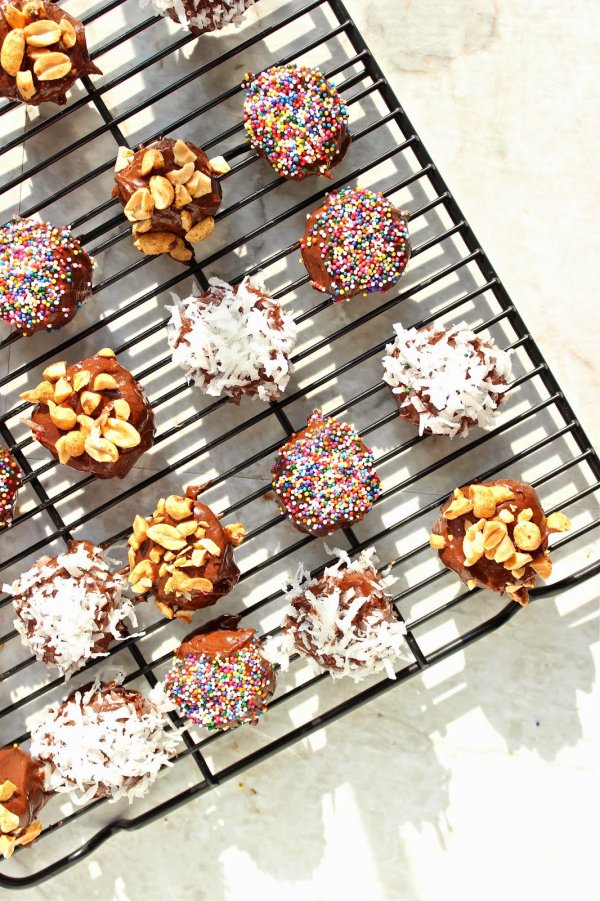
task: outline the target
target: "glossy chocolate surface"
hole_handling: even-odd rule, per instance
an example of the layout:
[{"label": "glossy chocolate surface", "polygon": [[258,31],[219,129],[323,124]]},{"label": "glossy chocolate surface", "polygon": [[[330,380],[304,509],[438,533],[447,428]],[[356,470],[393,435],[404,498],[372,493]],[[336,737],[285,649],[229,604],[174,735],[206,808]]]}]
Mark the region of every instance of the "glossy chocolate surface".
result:
[{"label": "glossy chocolate surface", "polygon": [[[128,421],[139,433],[142,441],[134,448],[120,448],[117,462],[98,462],[85,451],[81,456],[69,458],[68,465],[76,470],[92,473],[101,479],[124,478],[141,455],[153,445],[155,430],[155,422],[151,405],[142,387],[125,368],[120,365],[114,356],[100,356],[96,355],[69,367],[66,378],[72,380],[75,374],[84,370],[91,373],[90,385],[94,384],[95,377],[101,373],[107,373],[114,377],[118,387],[114,390],[102,390],[101,401],[91,415],[93,419],[98,419],[103,412],[118,399],[126,400],[131,411]],[[52,422],[47,404],[41,403],[33,411],[32,419],[35,438],[57,458],[56,442],[65,433]],[[74,393],[63,403],[79,414],[84,414],[80,393]]]},{"label": "glossy chocolate surface", "polygon": [[32,823],[46,802],[47,798],[44,787],[42,764],[24,750],[18,747],[9,747],[0,749],[0,785],[8,779],[17,788],[10,799],[1,802],[2,806],[19,818],[19,826],[15,833],[25,829]]},{"label": "glossy chocolate surface", "polygon": [[[66,103],[66,93],[78,77],[91,74],[102,74],[101,70],[90,61],[83,25],[65,10],[49,0],[39,0],[39,6],[42,11],[36,18],[52,20],[58,24],[64,17],[70,22],[76,32],[76,41],[73,47],[67,48],[62,41],[49,47],[50,51],[57,51],[67,55],[71,61],[71,71],[64,77],[47,81],[39,80],[33,72],[34,60],[25,53],[20,71],[31,71],[36,91],[32,97],[25,101],[18,90],[15,77],[9,74],[0,67],[0,95],[16,101],[36,105],[47,101],[62,105]],[[20,11],[29,4],[31,0],[0,0],[0,47],[11,29],[4,14],[8,3]]]}]

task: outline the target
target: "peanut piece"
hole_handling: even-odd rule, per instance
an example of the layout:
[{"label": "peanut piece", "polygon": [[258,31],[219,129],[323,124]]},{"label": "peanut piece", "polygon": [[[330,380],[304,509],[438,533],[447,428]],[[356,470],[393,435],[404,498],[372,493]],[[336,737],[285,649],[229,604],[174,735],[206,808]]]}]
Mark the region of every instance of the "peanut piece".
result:
[{"label": "peanut piece", "polygon": [[35,61],[41,57],[41,56],[49,54],[51,51],[47,48],[37,48],[26,46],[26,54],[29,59]]},{"label": "peanut piece", "polygon": [[484,538],[484,551],[490,551],[496,548],[507,534],[507,528],[504,523],[495,521],[486,521],[483,532]]},{"label": "peanut piece", "polygon": [[151,218],[154,209],[155,203],[154,199],[149,189],[145,187],[135,190],[124,207],[124,212],[127,219],[132,222]]},{"label": "peanut piece", "polygon": [[214,173],[219,175],[223,175],[229,172],[231,167],[229,165],[226,161],[223,156],[217,156],[209,160],[209,165],[211,169]]},{"label": "peanut piece", "polygon": [[136,594],[143,594],[147,592],[150,586],[148,586],[141,581],[132,586],[132,591]]},{"label": "peanut piece", "polygon": [[80,427],[80,431],[86,438],[96,426],[96,421],[88,415],[80,414],[77,417],[77,421]]},{"label": "peanut piece", "polygon": [[519,521],[515,526],[513,532],[513,541],[516,546],[524,551],[532,551],[537,549],[541,543],[541,531],[535,523],[528,521]]},{"label": "peanut piece", "polygon": [[508,585],[506,588],[506,593],[511,599],[522,606],[528,605],[529,596],[526,587],[515,585]]},{"label": "peanut piece", "polygon": [[468,579],[466,583],[468,590],[471,591],[477,586],[477,580],[475,579]]},{"label": "peanut piece", "polygon": [[463,540],[463,552],[465,559],[465,566],[469,567],[473,565],[483,556],[484,550],[484,541],[483,528],[485,524],[485,520],[479,520],[477,523],[469,527],[466,531]]},{"label": "peanut piece", "polygon": [[111,348],[105,347],[96,352],[96,356],[104,358],[116,358],[115,352]]},{"label": "peanut piece", "polygon": [[166,176],[173,185],[180,184],[185,184],[192,176],[195,170],[194,162],[187,162],[185,165],[178,169],[174,169],[166,173]]},{"label": "peanut piece", "polygon": [[238,546],[243,542],[246,536],[246,531],[244,526],[240,523],[237,523],[225,526],[224,531],[231,544]]},{"label": "peanut piece", "polygon": [[217,558],[221,556],[221,550],[217,544],[211,539],[204,538],[198,542],[200,544],[201,548],[205,549],[208,553]]},{"label": "peanut piece", "polygon": [[22,10],[22,12],[28,22],[34,21],[38,19],[46,19],[45,9],[40,1],[41,0],[31,0],[31,2],[26,3]]},{"label": "peanut piece", "polygon": [[571,522],[567,516],[560,512],[554,512],[549,515],[546,520],[547,530],[549,533],[560,532],[568,532],[571,528]]},{"label": "peanut piece", "polygon": [[148,560],[144,559],[138,563],[131,571],[128,580],[133,586],[143,578],[152,580],[154,576],[154,571],[152,563]]},{"label": "peanut piece", "polygon": [[73,376],[72,382],[74,391],[78,393],[84,388],[88,385],[91,377],[91,373],[86,370],[81,370],[76,372]]},{"label": "peanut piece", "polygon": [[184,185],[175,185],[175,205],[176,209],[180,209],[188,204],[192,201],[192,197]]},{"label": "peanut piece", "polygon": [[110,441],[102,437],[97,437],[92,434],[85,439],[85,450],[92,459],[100,463],[114,463],[118,461],[119,457],[119,453],[117,447]]},{"label": "peanut piece", "polygon": [[520,511],[517,517],[517,521],[520,522],[527,521],[531,521],[533,517],[533,512],[532,508],[525,508]]},{"label": "peanut piece", "polygon": [[196,568],[200,568],[203,566],[207,556],[207,551],[202,549],[195,549],[192,553],[191,559],[190,561],[192,566]]},{"label": "peanut piece", "polygon": [[80,402],[85,415],[89,416],[96,409],[102,400],[102,396],[94,392],[85,390],[80,393]]},{"label": "peanut piece", "polygon": [[16,790],[16,786],[13,782],[7,779],[2,783],[0,785],[0,803],[11,799],[14,794]]},{"label": "peanut piece", "polygon": [[[155,601],[157,607],[162,615],[168,619],[173,619],[174,613],[172,609],[165,604],[159,601]],[[165,590],[167,593],[170,591],[169,580],[165,585]]]},{"label": "peanut piece", "polygon": [[460,489],[456,488],[453,493],[453,499],[448,507],[443,514],[443,518],[451,520],[457,518],[471,511],[473,507],[472,501],[465,497]]},{"label": "peanut piece", "polygon": [[127,422],[116,418],[108,418],[107,423],[102,430],[102,435],[111,441],[118,447],[125,449],[130,449],[138,446],[141,441],[141,435],[134,426]]},{"label": "peanut piece", "polygon": [[181,522],[176,526],[177,530],[182,536],[187,538],[195,533],[196,526],[196,522],[192,518],[192,520]]},{"label": "peanut piece", "polygon": [[173,259],[180,262],[187,262],[192,258],[193,254],[191,250],[187,247],[181,238],[177,238],[175,245],[172,250],[169,251],[169,256]]},{"label": "peanut piece", "polygon": [[508,524],[512,523],[515,517],[508,509],[504,508],[499,512],[498,517],[503,523]]},{"label": "peanut piece", "polygon": [[149,255],[156,255],[169,252],[175,245],[177,240],[177,236],[173,234],[165,232],[148,232],[148,233],[140,235],[134,243],[134,246],[143,253]]},{"label": "peanut piece", "polygon": [[19,827],[19,816],[13,813],[0,804],[0,830],[5,833],[10,833]]},{"label": "peanut piece", "polygon": [[21,66],[25,51],[25,39],[23,30],[19,29],[14,29],[7,34],[3,42],[0,52],[0,67],[10,76],[15,77],[19,71]]},{"label": "peanut piece", "polygon": [[151,218],[139,221],[133,223],[132,230],[132,234],[135,236],[142,234],[151,230],[152,226],[152,220]]},{"label": "peanut piece", "polygon": [[473,503],[473,513],[478,519],[481,518],[489,519],[495,515],[496,509],[496,505],[492,491],[489,487],[481,485],[471,485],[469,489],[469,495]]},{"label": "peanut piece", "polygon": [[178,522],[187,519],[191,516],[192,506],[192,500],[183,496],[171,495],[166,498],[165,503],[165,508],[166,512],[170,517]]},{"label": "peanut piece", "polygon": [[72,431],[62,437],[65,439],[63,445],[66,453],[68,453],[69,457],[80,457],[85,451],[85,435],[80,431]]},{"label": "peanut piece", "polygon": [[502,485],[495,485],[490,487],[491,492],[492,491],[496,505],[498,505],[503,502],[514,499],[514,494],[511,489],[506,486]]},{"label": "peanut piece", "polygon": [[71,61],[67,55],[60,52],[50,52],[37,59],[34,64],[34,73],[40,81],[45,81],[58,80],[63,78],[71,71]]},{"label": "peanut piece", "polygon": [[145,539],[147,533],[148,527],[148,523],[146,519],[139,515],[136,515],[133,524],[133,534],[136,540],[140,543]]},{"label": "peanut piece", "polygon": [[147,531],[147,537],[167,550],[172,551],[176,551],[181,550],[185,547],[187,543],[178,532],[176,528],[167,524],[156,524],[149,527]]},{"label": "peanut piece", "polygon": [[70,458],[70,454],[67,449],[67,436],[63,435],[56,440],[55,447],[58,457],[59,463],[66,465]]},{"label": "peanut piece", "polygon": [[429,537],[429,543],[431,548],[438,550],[445,548],[445,540],[443,536],[431,533]]},{"label": "peanut piece", "polygon": [[131,411],[129,403],[123,399],[119,398],[120,399],[115,400],[113,406],[114,412],[117,419],[126,421],[130,418]]},{"label": "peanut piece", "polygon": [[158,565],[164,552],[163,548],[155,544],[150,551],[148,557],[151,562]]},{"label": "peanut piece", "polygon": [[58,361],[48,366],[43,372],[44,379],[54,382],[62,378],[66,377],[67,368],[66,361]]},{"label": "peanut piece", "polygon": [[127,167],[131,161],[134,155],[133,151],[127,147],[123,146],[119,146],[118,153],[114,168],[114,172],[118,173]]},{"label": "peanut piece", "polygon": [[23,29],[27,23],[27,20],[23,13],[12,4],[8,3],[3,11],[7,23],[11,29]]},{"label": "peanut piece", "polygon": [[206,194],[212,193],[212,179],[199,170],[195,170],[191,178],[186,183],[186,188],[193,197],[200,197]]},{"label": "peanut piece", "polygon": [[65,15],[60,21],[59,25],[60,29],[62,44],[68,49],[72,48],[76,43],[77,37],[75,28]]},{"label": "peanut piece", "polygon": [[77,422],[77,415],[74,410],[70,407],[57,406],[53,401],[49,401],[48,404],[51,422],[57,427],[64,431],[69,431],[73,429]]},{"label": "peanut piece", "polygon": [[211,215],[196,224],[185,235],[186,240],[190,243],[198,243],[208,238],[213,231],[215,226],[215,220]]},{"label": "peanut piece", "polygon": [[69,382],[64,378],[59,378],[54,387],[54,399],[56,403],[61,404],[73,394],[73,389]]},{"label": "peanut piece", "polygon": [[184,141],[178,139],[173,146],[174,159],[178,166],[182,167],[187,163],[194,163],[197,158],[196,154],[190,149]]},{"label": "peanut piece", "polygon": [[16,85],[20,95],[25,101],[30,100],[36,92],[32,74],[30,71],[19,71],[16,75]]},{"label": "peanut piece", "polygon": [[33,822],[35,823],[30,824],[22,835],[18,836],[15,840],[15,845],[25,845],[30,843],[36,839],[40,834],[42,830],[42,824],[38,821]]},{"label": "peanut piece", "polygon": [[191,229],[192,225],[192,217],[190,212],[186,210],[182,210],[181,215],[181,223],[183,230],[187,232]]},{"label": "peanut piece", "polygon": [[546,552],[541,556],[533,560],[530,565],[533,570],[543,579],[547,579],[551,576],[552,570],[552,563],[549,554]]},{"label": "peanut piece", "polygon": [[118,384],[115,378],[109,373],[99,373],[94,380],[93,387],[94,391],[111,390],[118,390]]},{"label": "peanut piece", "polygon": [[54,386],[49,381],[43,381],[37,385],[34,389],[28,390],[20,394],[20,397],[24,400],[30,403],[46,402],[47,401],[54,398]]},{"label": "peanut piece", "polygon": [[210,593],[213,589],[213,584],[210,580],[200,577],[192,578],[177,569],[173,574],[173,583],[176,591],[180,593],[187,593],[193,591],[198,591],[204,593]]},{"label": "peanut piece", "polygon": [[146,176],[155,169],[160,169],[164,168],[164,158],[162,153],[155,149],[150,149],[145,152],[141,162],[140,173],[142,176]]},{"label": "peanut piece", "polygon": [[503,563],[511,557],[516,552],[512,541],[507,534],[496,548],[493,558],[496,563]]},{"label": "peanut piece", "polygon": [[164,210],[171,206],[175,197],[175,192],[172,184],[165,178],[159,175],[155,175],[150,178],[149,183],[149,188],[154,201],[155,208],[159,210]]},{"label": "peanut piece", "polygon": [[61,29],[59,24],[49,19],[40,19],[25,26],[24,31],[25,39],[28,44],[34,47],[47,47],[59,42],[61,38]]}]

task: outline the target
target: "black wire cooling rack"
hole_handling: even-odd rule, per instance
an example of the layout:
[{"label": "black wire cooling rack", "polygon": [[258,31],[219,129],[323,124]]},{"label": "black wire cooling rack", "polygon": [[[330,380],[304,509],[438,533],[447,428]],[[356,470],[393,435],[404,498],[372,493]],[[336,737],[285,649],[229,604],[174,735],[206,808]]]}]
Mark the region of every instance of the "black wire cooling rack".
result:
[{"label": "black wire cooling rack", "polygon": [[[397,576],[395,606],[406,623],[411,657],[398,669],[396,682],[376,678],[358,687],[316,676],[298,660],[280,677],[276,698],[258,726],[216,735],[185,727],[185,748],[144,799],[131,806],[95,801],[79,809],[57,798],[43,811],[44,832],[33,848],[19,850],[0,870],[0,887],[31,887],[75,863],[120,829],[136,829],[239,773],[501,626],[521,608],[484,592],[465,592],[456,578],[442,570],[426,541],[437,507],[457,484],[504,474],[534,483],[548,512],[560,508],[573,519],[573,531],[554,542],[555,584],[533,591],[534,598],[573,585],[599,571],[590,553],[600,475],[600,463],[548,367],[459,208],[342,3],[337,0],[263,0],[235,32],[193,38],[162,19],[140,12],[137,1],[65,2],[86,24],[92,55],[106,75],[75,85],[65,110],[26,111],[14,102],[1,105],[3,220],[15,212],[71,223],[97,261],[94,298],[60,334],[23,339],[13,334],[2,340],[0,436],[24,468],[25,482],[14,527],[1,537],[3,581],[9,581],[43,553],[57,553],[72,537],[97,541],[122,562],[132,516],[152,510],[158,496],[210,478],[205,498],[229,520],[242,519],[250,533],[237,554],[243,573],[239,586],[218,609],[239,613],[264,635],[277,631],[283,605],[282,588],[301,560],[316,571],[332,557],[325,542],[300,535],[279,514],[270,494],[269,471],[276,450],[316,405],[355,424],[375,452],[384,493],[365,521],[330,540],[354,553],[375,543],[381,561]],[[294,313],[300,330],[294,377],[282,401],[265,406],[245,400],[238,409],[189,387],[171,362],[164,332],[171,289],[188,293],[195,278],[205,287],[211,274],[233,282],[261,270],[271,291]],[[56,464],[29,436],[20,419],[29,408],[18,399],[26,384],[36,384],[48,360],[81,358],[110,345],[149,393],[160,426],[155,447],[124,482],[101,483]],[[395,403],[381,380],[381,358],[396,321],[419,326],[439,318],[447,323],[462,319],[513,351],[515,378],[494,430],[461,440],[422,439],[396,417]],[[224,154],[232,170],[223,180],[224,203],[213,235],[201,246],[192,271],[168,260],[143,257],[133,250],[129,228],[110,192],[117,145],[137,145],[161,134],[188,137],[214,155]],[[243,73],[290,60],[318,66],[336,83],[349,104],[354,144],[330,183],[315,178],[293,186],[278,177],[246,147],[241,121]],[[410,209],[414,256],[399,286],[385,295],[336,305],[312,291],[299,260],[298,241],[306,215],[330,188],[356,183],[384,191],[398,207]],[[0,600],[0,744],[28,741],[27,717],[66,694],[65,684],[27,654],[12,627],[10,597]],[[81,685],[102,670],[124,672],[126,683],[145,689],[160,679],[186,627],[161,619],[153,603],[139,606],[142,637],[130,637],[112,648],[108,660],[88,666],[73,678],[70,687]]]}]

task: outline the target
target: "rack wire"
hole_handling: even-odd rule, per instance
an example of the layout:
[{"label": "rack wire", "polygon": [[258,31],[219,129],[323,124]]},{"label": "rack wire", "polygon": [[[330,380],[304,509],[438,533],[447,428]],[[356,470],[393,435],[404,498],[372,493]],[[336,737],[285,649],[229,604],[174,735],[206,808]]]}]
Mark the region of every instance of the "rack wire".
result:
[{"label": "rack wire", "polygon": [[[280,624],[284,586],[301,560],[316,572],[332,558],[327,543],[295,532],[273,503],[268,475],[275,452],[316,406],[354,423],[375,452],[384,493],[365,521],[329,540],[353,553],[374,544],[381,560],[398,578],[394,605],[405,622],[410,655],[399,665],[396,681],[375,677],[358,688],[315,675],[298,658],[280,679],[274,701],[257,728],[207,735],[180,720],[186,747],[147,795],[132,808],[95,801],[79,809],[57,798],[44,810],[45,830],[33,849],[20,849],[0,869],[0,887],[24,889],[74,865],[117,831],[139,828],[290,745],[502,626],[521,608],[480,591],[466,592],[429,551],[427,536],[438,507],[452,489],[470,479],[510,475],[534,483],[548,512],[560,508],[572,516],[574,530],[554,543],[557,582],[533,592],[535,598],[577,584],[600,571],[597,563],[588,563],[600,481],[600,461],[473,232],[340,0],[262,0],[238,31],[195,39],[156,16],[145,16],[135,3],[73,0],[63,5],[85,22],[93,58],[107,74],[74,87],[67,108],[34,114],[9,101],[0,106],[3,172],[2,216],[38,214],[58,223],[70,222],[98,263],[93,299],[60,334],[23,339],[13,333],[0,342],[0,440],[10,448],[26,474],[14,527],[2,535],[0,571],[8,582],[42,553],[57,553],[71,537],[96,541],[122,562],[132,516],[152,510],[157,496],[209,478],[205,499],[226,517],[242,519],[250,533],[238,553],[243,579],[219,610],[239,613],[262,634],[274,634]],[[293,380],[281,401],[264,406],[244,400],[239,408],[206,398],[172,366],[164,334],[171,289],[188,293],[195,279],[205,288],[212,274],[234,282],[260,270],[274,295],[295,314],[300,336]],[[155,447],[123,483],[101,483],[59,465],[34,443],[19,421],[28,408],[17,397],[27,383],[36,383],[47,361],[64,358],[73,363],[107,344],[144,385],[155,408],[159,429]],[[513,352],[515,378],[494,429],[457,441],[420,437],[398,419],[393,399],[381,380],[381,357],[397,320],[418,327],[437,319],[448,323],[462,319]],[[190,138],[213,155],[223,153],[232,170],[223,180],[224,201],[213,236],[202,244],[191,271],[167,260],[142,257],[132,248],[129,228],[110,192],[117,144],[132,146],[163,134]],[[353,145],[329,184],[316,178],[293,186],[275,175],[243,142],[240,83],[244,72],[290,61],[318,65],[339,88],[350,108]],[[313,292],[297,255],[305,215],[320,204],[325,190],[357,183],[385,192],[399,206],[410,209],[414,255],[401,284],[384,296],[337,305]],[[10,596],[0,600],[0,744],[28,741],[27,717],[66,694],[65,684],[27,654],[12,625]],[[186,628],[165,620],[150,603],[138,606],[143,636],[130,636],[112,648],[107,661],[90,663],[72,679],[69,690],[110,669],[123,671],[126,683],[143,689],[159,680]]]}]

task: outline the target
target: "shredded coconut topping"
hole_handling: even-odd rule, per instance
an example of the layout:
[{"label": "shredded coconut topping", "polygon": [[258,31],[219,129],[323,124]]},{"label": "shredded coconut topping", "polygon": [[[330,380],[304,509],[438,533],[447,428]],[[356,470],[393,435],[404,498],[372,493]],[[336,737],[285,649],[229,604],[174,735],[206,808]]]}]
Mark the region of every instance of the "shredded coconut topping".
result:
[{"label": "shredded coconut topping", "polygon": [[399,323],[394,325],[396,340],[386,347],[387,355],[383,357],[384,379],[398,399],[400,411],[412,408],[418,416],[420,434],[427,432],[453,437],[467,435],[470,427],[478,426],[484,429],[492,427],[496,410],[506,389],[506,382],[512,378],[510,354],[482,340],[463,321],[447,329],[440,321],[422,329],[406,329]]},{"label": "shredded coconut topping", "polygon": [[141,0],[139,5],[144,8],[151,4],[156,13],[164,16],[171,12],[175,13],[175,20],[184,27],[200,31],[209,31],[219,29],[230,23],[238,24],[244,11],[254,4],[258,0],[184,0]]},{"label": "shredded coconut topping", "polygon": [[73,692],[61,706],[48,708],[36,717],[31,729],[31,754],[50,764],[46,782],[48,792],[69,793],[74,803],[82,805],[96,797],[107,796],[111,802],[126,797],[130,800],[145,795],[163,765],[169,766],[171,757],[177,751],[180,740],[178,733],[164,731],[169,722],[164,709],[145,698],[138,692],[122,688],[115,682],[103,684],[97,680],[92,686]]},{"label": "shredded coconut topping", "polygon": [[122,639],[121,626],[127,617],[133,626],[137,625],[133,602],[122,595],[127,583],[126,577],[111,572],[101,550],[85,542],[72,542],[68,550],[54,558],[43,557],[11,585],[6,585],[3,589],[13,594],[13,605],[17,617],[13,623],[24,643],[37,659],[57,667],[59,671],[66,679],[89,660],[106,655],[106,638]]},{"label": "shredded coconut topping", "polygon": [[[324,570],[323,575],[313,581],[301,563],[287,597],[290,602],[283,625],[283,635],[265,645],[265,656],[272,661],[281,663],[295,651],[308,658],[320,672],[327,671],[335,678],[349,676],[357,682],[384,670],[390,679],[395,679],[393,660],[406,655],[405,624],[394,615],[388,588],[397,581],[388,571],[377,573],[375,548],[362,551],[358,559],[352,560],[344,550],[334,549],[339,560]],[[351,579],[352,574],[361,574],[363,579]],[[370,590],[365,594],[365,580]]]},{"label": "shredded coconut topping", "polygon": [[246,277],[236,289],[219,279],[211,278],[209,291],[199,297],[193,296],[180,300],[174,296],[175,306],[168,308],[172,316],[167,326],[167,335],[174,362],[181,366],[196,385],[212,396],[226,394],[235,399],[248,392],[264,401],[276,400],[286,388],[291,372],[289,357],[296,343],[296,326],[291,316],[269,297],[261,279]]}]

